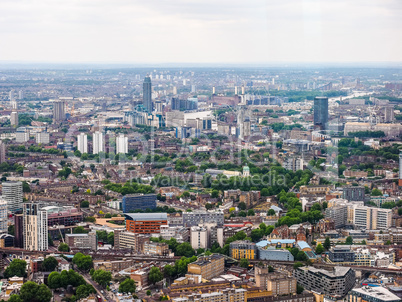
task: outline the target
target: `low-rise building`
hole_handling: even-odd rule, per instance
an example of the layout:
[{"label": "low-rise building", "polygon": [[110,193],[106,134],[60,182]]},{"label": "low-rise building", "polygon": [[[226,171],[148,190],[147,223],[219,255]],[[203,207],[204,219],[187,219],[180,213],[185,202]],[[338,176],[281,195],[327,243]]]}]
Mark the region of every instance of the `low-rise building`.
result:
[{"label": "low-rise building", "polygon": [[235,241],[231,243],[230,242],[229,248],[230,252],[230,256],[236,259],[243,259],[241,258],[250,259],[257,259],[257,248],[256,244],[245,240],[238,240],[240,241]]},{"label": "low-rise building", "polygon": [[360,288],[355,288],[350,291],[347,298],[347,302],[397,302],[402,300],[387,289],[383,287],[376,287],[364,286]]},{"label": "low-rise building", "polygon": [[73,248],[86,249],[97,250],[97,243],[98,245],[96,232],[91,232],[87,234],[66,234],[65,237],[65,241],[67,245],[71,248]]}]

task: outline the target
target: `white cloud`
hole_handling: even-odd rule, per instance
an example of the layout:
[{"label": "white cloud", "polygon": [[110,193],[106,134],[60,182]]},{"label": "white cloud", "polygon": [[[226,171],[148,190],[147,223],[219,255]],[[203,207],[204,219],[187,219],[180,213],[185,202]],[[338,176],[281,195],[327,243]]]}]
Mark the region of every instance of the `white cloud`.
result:
[{"label": "white cloud", "polygon": [[337,0],[253,0],[249,1],[209,0],[202,1],[198,0],[145,1],[131,0],[1,0],[0,5],[0,60],[56,62],[136,62],[140,63],[165,62],[187,62],[246,63],[250,62],[303,61],[401,61],[402,45],[401,38],[402,20],[399,16],[402,10],[402,0]]}]

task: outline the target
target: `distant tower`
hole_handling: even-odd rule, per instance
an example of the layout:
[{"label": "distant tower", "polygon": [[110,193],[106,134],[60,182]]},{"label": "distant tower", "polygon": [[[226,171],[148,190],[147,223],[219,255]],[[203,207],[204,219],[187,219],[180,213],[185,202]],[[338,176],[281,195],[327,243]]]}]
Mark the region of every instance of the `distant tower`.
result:
[{"label": "distant tower", "polygon": [[2,163],[6,161],[6,150],[5,145],[1,140],[0,145],[0,163]]},{"label": "distant tower", "polygon": [[22,182],[3,182],[2,185],[2,198],[7,201],[8,209],[9,212],[15,212],[22,209],[23,201],[23,191]]},{"label": "distant tower", "polygon": [[122,153],[124,154],[128,153],[128,137],[123,134],[120,134],[116,139],[116,154]]},{"label": "distant tower", "polygon": [[400,152],[399,157],[399,186],[402,186],[402,152]]},{"label": "distant tower", "polygon": [[238,88],[239,87],[235,86],[235,95],[238,95]]},{"label": "distant tower", "polygon": [[326,97],[315,97],[314,100],[314,126],[320,128],[321,130],[325,130],[327,129],[328,121],[328,98]]},{"label": "distant tower", "polygon": [[148,113],[151,113],[152,111],[152,85],[151,78],[148,76],[146,76],[143,83],[143,104]]},{"label": "distant tower", "polygon": [[65,104],[64,100],[57,100],[53,101],[53,120],[56,122],[60,121],[64,121],[66,119],[65,108]]},{"label": "distant tower", "polygon": [[215,92],[215,87],[212,87],[212,94],[214,95],[216,91]]},{"label": "distant tower", "polygon": [[24,94],[23,90],[20,90],[19,93],[19,98],[18,96],[19,100],[23,100],[24,98]]},{"label": "distant tower", "polygon": [[192,84],[194,85],[191,85],[191,93],[196,93],[196,85]]},{"label": "distant tower", "polygon": [[98,131],[96,131],[93,135],[93,154],[97,154],[100,152],[104,152],[105,149],[104,144],[104,135],[102,132]]},{"label": "distant tower", "polygon": [[10,122],[11,126],[18,126],[19,122],[18,117],[18,112],[14,112],[16,111],[12,112],[11,111],[10,118]]},{"label": "distant tower", "polygon": [[245,88],[243,85],[241,89],[242,95],[246,94],[245,93]]},{"label": "distant tower", "polygon": [[15,100],[15,96],[14,92],[15,94],[14,90],[11,90],[9,93],[9,99],[11,102]]},{"label": "distant tower", "polygon": [[81,154],[86,153],[88,153],[88,149],[87,136],[85,133],[80,133],[77,137],[77,150],[81,152]]},{"label": "distant tower", "polygon": [[172,93],[173,95],[177,95],[177,87],[175,86],[174,85]]},{"label": "distant tower", "polygon": [[43,251],[48,251],[48,212],[44,209],[40,209],[39,204],[31,203],[23,203],[23,212],[24,244],[24,249],[28,250]]}]

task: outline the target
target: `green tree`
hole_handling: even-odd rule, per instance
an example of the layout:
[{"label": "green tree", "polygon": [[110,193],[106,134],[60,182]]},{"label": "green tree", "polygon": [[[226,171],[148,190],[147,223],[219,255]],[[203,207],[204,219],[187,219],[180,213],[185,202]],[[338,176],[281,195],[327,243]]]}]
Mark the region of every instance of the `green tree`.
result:
[{"label": "green tree", "polygon": [[61,287],[62,287],[60,276],[61,275],[57,272],[53,272],[49,274],[48,279],[48,284],[49,288],[53,289],[57,289]]},{"label": "green tree", "polygon": [[268,268],[268,272],[270,272],[270,273],[275,271],[273,267],[269,265]]},{"label": "green tree", "polygon": [[112,279],[112,277],[111,272],[109,272],[99,269],[100,270],[95,270],[93,274],[92,275],[92,279],[100,285],[104,287],[109,284]]},{"label": "green tree", "polygon": [[136,286],[134,280],[130,278],[125,279],[121,284],[120,282],[119,288],[119,292],[122,293],[135,293],[136,291]]},{"label": "green tree", "polygon": [[238,207],[239,209],[244,211],[245,209],[246,211],[246,204],[244,202],[240,202],[238,205]]},{"label": "green tree", "polygon": [[276,214],[275,210],[273,209],[269,209],[267,213],[268,216],[275,216]]},{"label": "green tree", "polygon": [[371,193],[371,196],[383,196],[382,192],[378,189],[376,188],[374,188]]},{"label": "green tree", "polygon": [[16,276],[21,277],[25,277],[26,273],[26,267],[27,265],[26,261],[18,259],[15,259],[11,261],[11,262],[7,267],[4,273],[4,277],[6,278],[10,278]]},{"label": "green tree", "polygon": [[317,255],[318,254],[322,254],[324,251],[325,250],[322,244],[319,243],[316,247],[315,251]]},{"label": "green tree", "polygon": [[29,184],[25,181],[22,182],[23,186],[23,192],[26,193],[31,192],[31,189]]},{"label": "green tree", "polygon": [[330,238],[328,237],[326,237],[323,245],[326,250],[329,250],[331,246]]},{"label": "green tree", "polygon": [[85,218],[85,221],[88,222],[94,223],[96,220],[96,218],[92,216],[89,216]]},{"label": "green tree", "polygon": [[149,281],[153,284],[155,284],[163,279],[163,275],[159,268],[154,266],[154,267],[151,268],[148,277]]},{"label": "green tree", "polygon": [[73,231],[74,234],[84,234],[88,232],[84,229],[84,228],[83,226],[79,226],[73,229]]},{"label": "green tree", "polygon": [[24,283],[21,288],[20,291],[20,298],[25,302],[50,302],[51,298],[52,298],[52,294],[49,288],[44,284],[39,285],[36,283],[31,281],[27,281],[29,282]]},{"label": "green tree", "polygon": [[249,267],[249,263],[248,259],[244,258],[243,257],[240,261],[240,267],[247,268]]},{"label": "green tree", "polygon": [[41,266],[41,270],[47,272],[54,271],[55,269],[58,265],[58,261],[53,257],[48,257],[44,259]]},{"label": "green tree", "polygon": [[88,208],[89,206],[89,202],[84,200],[84,201],[81,202],[80,207],[83,208]]},{"label": "green tree", "polygon": [[69,252],[70,250],[69,246],[65,243],[60,243],[58,249],[58,251],[63,252]]},{"label": "green tree", "polygon": [[296,264],[295,262],[293,266],[294,268],[295,269],[296,269],[300,267],[303,267],[304,265],[304,264],[300,262],[296,262]]},{"label": "green tree", "polygon": [[[8,298],[7,302],[23,302],[23,301],[20,297],[19,295],[15,294],[13,295],[11,295],[9,299]],[[2,302],[5,300],[1,300]]]},{"label": "green tree", "polygon": [[108,218],[106,219],[112,218],[111,214],[110,213],[106,213],[108,214],[105,214],[104,218]]},{"label": "green tree", "polygon": [[83,271],[88,271],[93,267],[93,263],[92,258],[90,255],[84,255],[81,253],[76,253],[73,258],[73,263],[80,269],[85,270]]},{"label": "green tree", "polygon": [[107,239],[107,243],[112,245],[113,247],[114,245],[114,232],[110,232],[109,234],[108,232]]},{"label": "green tree", "polygon": [[299,284],[297,284],[297,291],[296,289],[297,294],[302,294],[304,290],[304,287]]},{"label": "green tree", "polygon": [[152,294],[150,290],[147,290],[146,293],[146,295],[151,296],[151,294]]},{"label": "green tree", "polygon": [[350,236],[349,235],[346,239],[346,244],[351,245],[353,244],[353,238]]},{"label": "green tree", "polygon": [[213,190],[211,194],[211,197],[214,198],[218,198],[219,196],[219,191],[217,190]]},{"label": "green tree", "polygon": [[96,293],[96,291],[93,287],[92,285],[88,284],[82,284],[77,287],[75,295],[77,299],[82,299],[87,297],[91,294]]},{"label": "green tree", "polygon": [[190,257],[194,255],[195,253],[194,249],[191,247],[190,243],[186,242],[179,244],[177,247],[175,255],[177,256],[181,256]]},{"label": "green tree", "polygon": [[249,209],[247,213],[247,216],[255,216],[255,213],[253,209]]}]

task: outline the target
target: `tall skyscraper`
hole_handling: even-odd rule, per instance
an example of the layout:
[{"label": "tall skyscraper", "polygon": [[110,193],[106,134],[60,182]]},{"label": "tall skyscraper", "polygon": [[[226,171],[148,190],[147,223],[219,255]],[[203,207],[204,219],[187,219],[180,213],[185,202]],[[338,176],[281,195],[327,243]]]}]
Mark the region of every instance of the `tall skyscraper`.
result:
[{"label": "tall skyscraper", "polygon": [[11,102],[15,100],[15,91],[13,90],[12,89],[9,93],[9,99]]},{"label": "tall skyscraper", "polygon": [[87,136],[85,133],[80,133],[77,137],[77,150],[81,152],[82,153],[88,153],[88,149]]},{"label": "tall skyscraper", "polygon": [[148,76],[146,76],[144,80],[143,87],[143,104],[148,113],[151,113],[152,111],[152,87],[151,78]]},{"label": "tall skyscraper", "polygon": [[15,212],[22,209],[23,199],[23,191],[22,182],[3,182],[2,185],[2,195],[3,199],[7,202],[8,207],[8,211],[13,212]]},{"label": "tall skyscraper", "polygon": [[100,152],[104,152],[105,149],[104,144],[104,135],[102,132],[98,131],[96,131],[93,135],[93,154],[97,154]]},{"label": "tall skyscraper", "polygon": [[8,216],[7,203],[8,202],[1,198],[0,199],[0,234],[5,233],[7,233],[8,229]]},{"label": "tall skyscraper", "polygon": [[33,203],[24,203],[23,208],[23,213],[24,245],[24,249],[35,251],[46,251],[48,248],[48,214],[46,210],[41,210],[39,204]]},{"label": "tall skyscraper", "polygon": [[125,154],[128,153],[128,137],[123,134],[121,134],[117,137],[116,138],[116,152],[117,154],[121,153]]},{"label": "tall skyscraper", "polygon": [[326,97],[315,97],[314,100],[314,126],[320,129],[321,130],[325,130],[327,129],[328,121],[328,98]]},{"label": "tall skyscraper", "polygon": [[56,122],[63,121],[66,119],[65,108],[65,104],[64,100],[56,100],[54,101],[53,102],[53,120]]},{"label": "tall skyscraper", "polygon": [[399,158],[399,181],[398,185],[401,186],[402,186],[402,151],[400,151]]},{"label": "tall skyscraper", "polygon": [[25,91],[21,90],[19,92],[19,98],[18,96],[19,100],[23,100],[24,98],[24,92]]}]

